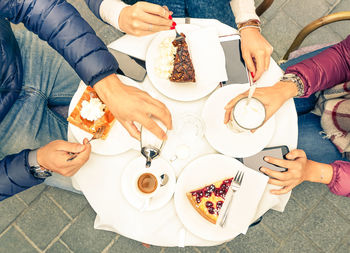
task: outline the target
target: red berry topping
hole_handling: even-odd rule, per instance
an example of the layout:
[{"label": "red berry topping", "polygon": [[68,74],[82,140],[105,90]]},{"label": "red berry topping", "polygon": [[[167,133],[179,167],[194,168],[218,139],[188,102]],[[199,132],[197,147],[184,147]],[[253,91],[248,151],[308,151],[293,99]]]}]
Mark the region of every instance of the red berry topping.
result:
[{"label": "red berry topping", "polygon": [[213,206],[213,203],[211,201],[207,201],[206,204],[207,209],[208,208]]},{"label": "red berry topping", "polygon": [[223,204],[223,201],[218,201],[216,205],[216,207],[219,211],[220,210]]}]

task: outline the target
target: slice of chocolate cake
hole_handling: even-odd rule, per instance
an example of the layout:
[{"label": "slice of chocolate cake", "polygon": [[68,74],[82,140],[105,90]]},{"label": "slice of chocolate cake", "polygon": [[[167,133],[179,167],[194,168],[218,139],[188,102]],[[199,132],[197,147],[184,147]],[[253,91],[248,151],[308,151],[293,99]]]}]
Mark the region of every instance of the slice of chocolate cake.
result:
[{"label": "slice of chocolate cake", "polygon": [[170,81],[177,82],[195,82],[195,73],[189,52],[187,44],[185,40],[185,36],[182,32],[181,35],[182,37],[175,39],[172,43],[177,49],[176,48],[176,53],[174,59],[174,67],[171,76],[169,77]]}]

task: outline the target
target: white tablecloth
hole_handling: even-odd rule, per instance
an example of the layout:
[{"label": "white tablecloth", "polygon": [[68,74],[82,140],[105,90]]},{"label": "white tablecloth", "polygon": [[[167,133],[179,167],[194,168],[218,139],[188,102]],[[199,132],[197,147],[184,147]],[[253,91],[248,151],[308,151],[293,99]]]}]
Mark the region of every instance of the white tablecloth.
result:
[{"label": "white tablecloth", "polygon": [[[187,246],[191,245],[206,246],[221,244],[222,242],[207,241],[198,237],[187,230],[181,222],[176,213],[173,199],[162,208],[151,212],[141,212],[132,207],[122,195],[120,182],[123,170],[128,163],[141,154],[135,150],[131,150],[120,155],[112,156],[105,156],[92,154],[88,162],[73,176],[73,184],[82,191],[96,213],[95,228],[113,231],[127,237],[153,245],[164,246]],[[276,130],[268,146],[287,145],[291,150],[297,147],[297,116],[293,100],[288,100],[276,114]],[[166,104],[174,117],[189,112],[200,115],[207,97],[191,102],[181,102],[168,99],[157,91],[147,77],[139,86]],[[270,194],[269,190],[275,186],[268,185],[259,204],[255,217],[257,219],[271,208],[282,212],[291,194],[278,196]],[[196,144],[196,149],[187,160],[176,160],[173,164],[177,176],[181,173],[182,169],[192,160],[205,154],[216,153],[204,137]],[[268,70],[258,82],[258,85],[271,85],[278,81],[283,72],[272,59]],[[215,26],[222,30],[222,35],[235,32],[235,30],[214,20],[193,20],[193,23]],[[122,43],[112,43],[115,49],[126,52],[127,45],[131,46],[136,38],[124,36]],[[143,38],[139,42],[138,56],[145,56],[145,52],[140,52],[148,47],[144,44],[150,43],[151,38]],[[169,159],[174,155],[173,150],[163,150],[162,155],[165,159]],[[76,141],[69,130],[68,137],[70,141]],[[176,23],[184,23],[183,19],[177,19]],[[172,142],[169,136],[168,142]]]}]

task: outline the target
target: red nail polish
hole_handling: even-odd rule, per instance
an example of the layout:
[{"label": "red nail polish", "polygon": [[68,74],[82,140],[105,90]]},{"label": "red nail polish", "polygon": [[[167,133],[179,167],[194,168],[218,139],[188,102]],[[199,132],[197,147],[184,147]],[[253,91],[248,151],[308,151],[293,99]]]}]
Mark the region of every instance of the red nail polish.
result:
[{"label": "red nail polish", "polygon": [[251,75],[254,79],[254,74],[255,73],[251,72]]},{"label": "red nail polish", "polygon": [[168,18],[170,20],[172,20],[173,18],[170,14]]},{"label": "red nail polish", "polygon": [[174,30],[175,28],[173,25],[170,29],[170,30]]},{"label": "red nail polish", "polygon": [[176,22],[173,22],[172,25],[173,26],[175,27],[177,25]]}]

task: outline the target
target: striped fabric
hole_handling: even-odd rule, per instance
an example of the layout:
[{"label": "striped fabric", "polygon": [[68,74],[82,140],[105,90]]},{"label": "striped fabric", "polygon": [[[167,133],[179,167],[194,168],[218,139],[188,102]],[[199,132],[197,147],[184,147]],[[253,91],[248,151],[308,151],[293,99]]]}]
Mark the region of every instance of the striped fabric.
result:
[{"label": "striped fabric", "polygon": [[339,84],[333,87],[326,90],[322,91],[317,94],[319,97],[314,111],[317,115],[321,115],[321,125],[324,130],[323,133],[325,138],[329,138],[336,146],[340,152],[347,156],[348,160],[350,157],[350,82],[344,82],[346,83]]}]

